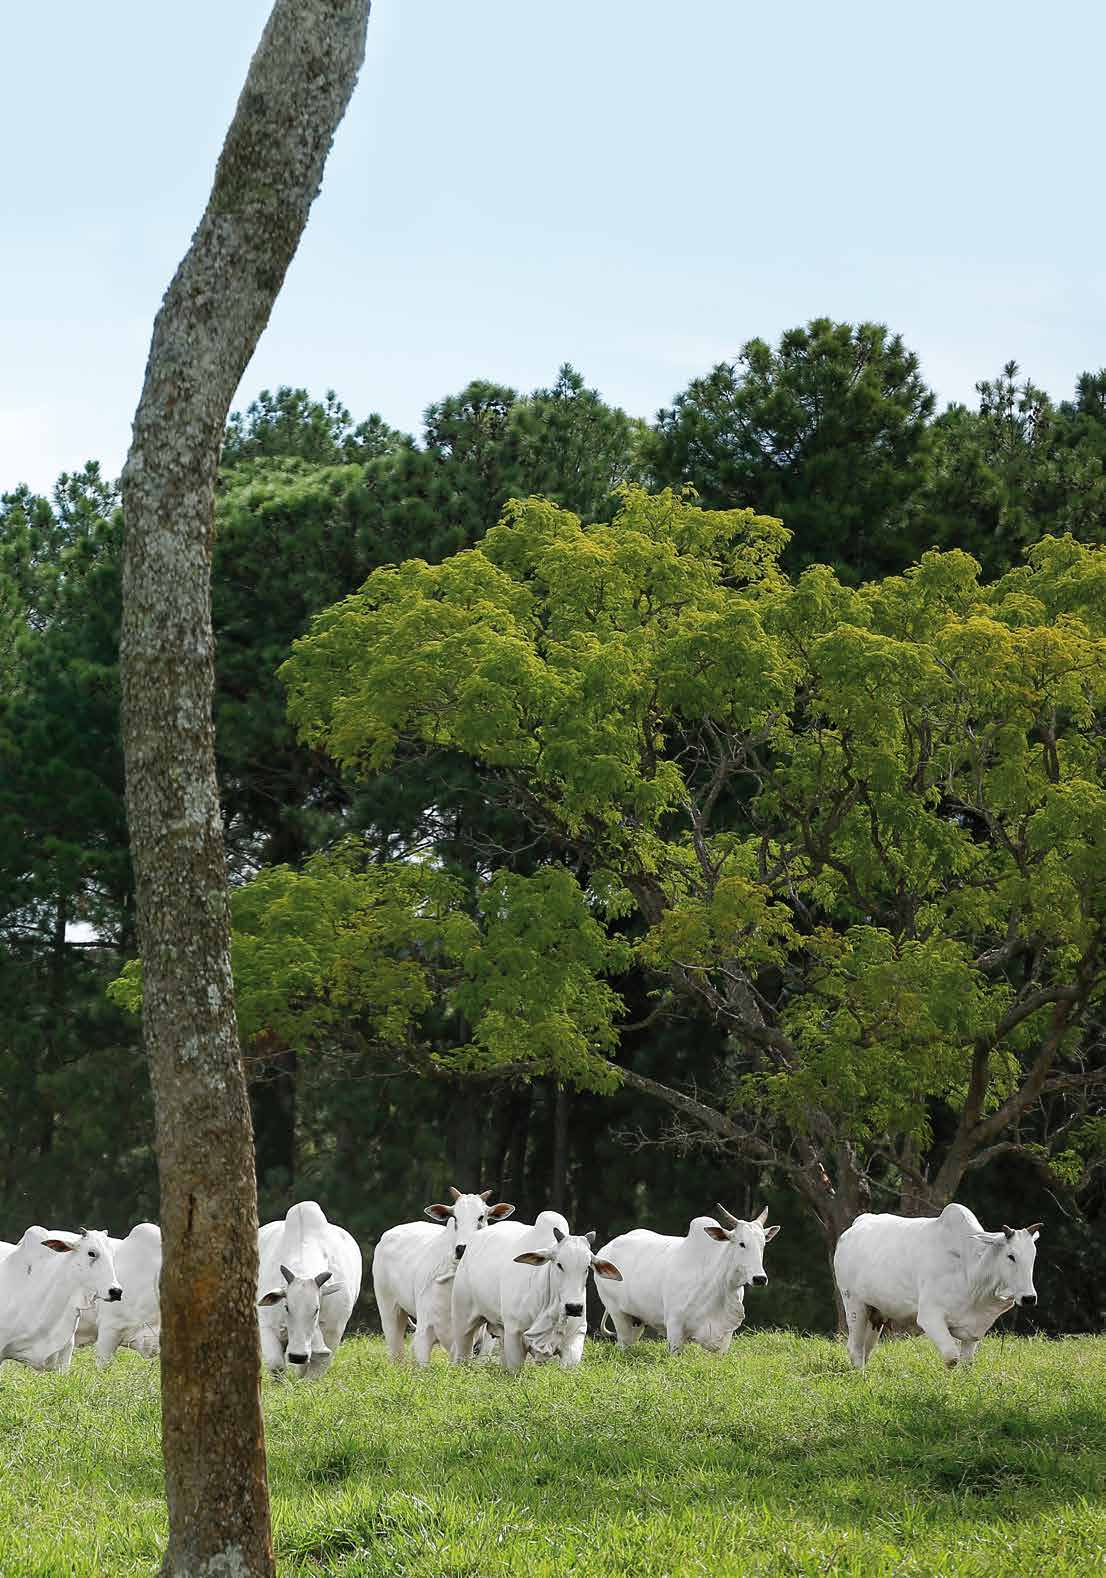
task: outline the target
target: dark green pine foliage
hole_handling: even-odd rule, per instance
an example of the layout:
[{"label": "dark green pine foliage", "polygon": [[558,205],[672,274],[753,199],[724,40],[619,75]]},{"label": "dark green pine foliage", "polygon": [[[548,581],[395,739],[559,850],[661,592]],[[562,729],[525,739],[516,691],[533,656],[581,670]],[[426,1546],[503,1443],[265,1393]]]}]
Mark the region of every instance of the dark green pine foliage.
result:
[{"label": "dark green pine foliage", "polygon": [[781,518],[794,536],[783,563],[792,572],[821,561],[852,583],[904,568],[920,551],[908,532],[908,507],[926,478],[934,397],[921,378],[917,356],[883,325],[864,323],[854,326],[821,318],[786,332],[775,349],[759,338],[745,344],[736,362],[722,363],[692,383],[658,418],[649,451],[654,480],[665,487],[691,483],[705,508],[747,507]]}]

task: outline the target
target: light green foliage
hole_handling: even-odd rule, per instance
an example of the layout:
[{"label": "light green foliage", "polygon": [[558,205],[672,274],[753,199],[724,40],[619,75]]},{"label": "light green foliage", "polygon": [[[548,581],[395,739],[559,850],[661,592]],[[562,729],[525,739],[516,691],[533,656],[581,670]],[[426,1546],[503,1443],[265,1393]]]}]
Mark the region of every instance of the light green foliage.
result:
[{"label": "light green foliage", "polygon": [[[706,512],[684,497],[626,489],[613,522],[591,526],[540,498],[513,502],[479,546],[433,567],[417,561],[372,575],[361,592],[321,615],[283,668],[293,718],[305,737],[349,767],[386,767],[397,753],[447,746],[473,758],[589,870],[598,914],[624,914],[630,894],[646,927],[636,955],[731,1031],[736,1060],[727,1081],[745,1115],[878,1153],[930,1143],[935,1102],[966,1124],[965,1158],[982,1116],[1019,1091],[1031,1069],[1080,1068],[1077,1027],[1106,973],[1106,801],[1099,720],[1106,709],[1106,568],[1103,551],[1048,538],[1002,580],[986,585],[969,555],[929,553],[907,573],[851,590],[820,566],[790,582],[776,566],[787,535],[777,522],[742,511]],[[985,1080],[968,1107],[969,1065],[982,1053]]]},{"label": "light green foliage", "polygon": [[[378,1340],[348,1339],[322,1385],[265,1384],[266,1431],[279,1573],[361,1578],[655,1578],[708,1573],[721,1578],[784,1578],[821,1573],[853,1578],[987,1578],[1010,1573],[1082,1578],[1098,1569],[1106,1533],[1101,1492],[1106,1433],[1101,1406],[1106,1364],[1101,1338],[1048,1342],[990,1336],[971,1371],[947,1376],[931,1346],[922,1339],[880,1346],[863,1378],[850,1371],[842,1346],[779,1332],[742,1333],[725,1361],[688,1349],[673,1359],[651,1341],[624,1355],[596,1342],[575,1374],[530,1366],[515,1379],[486,1364],[456,1371],[439,1358],[426,1373],[390,1367]],[[0,1569],[7,1578],[139,1578],[154,1570],[164,1539],[156,1368],[126,1352],[102,1375],[83,1351],[67,1376],[39,1375],[8,1365],[0,1392]]]}]

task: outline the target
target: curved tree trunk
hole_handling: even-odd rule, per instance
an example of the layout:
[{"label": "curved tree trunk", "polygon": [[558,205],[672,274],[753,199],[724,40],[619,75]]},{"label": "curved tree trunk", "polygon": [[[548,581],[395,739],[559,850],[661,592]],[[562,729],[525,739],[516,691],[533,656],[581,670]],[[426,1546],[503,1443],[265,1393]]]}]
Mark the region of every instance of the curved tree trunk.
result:
[{"label": "curved tree trunk", "polygon": [[274,303],[321,181],[324,163],[363,59],[369,0],[276,0],[228,132],[205,213],[158,313],[123,481],[125,535],[121,663],[128,816],[137,890],[138,935],[143,961],[143,1020],[155,1106],[165,1260],[161,1283],[163,1436],[170,1533],[162,1572],[168,1578],[269,1578],[273,1571],[260,1391],[256,1308],[257,1220],[253,1143],[233,1003],[222,835],[213,753],[210,567],[216,469],[228,407]]}]

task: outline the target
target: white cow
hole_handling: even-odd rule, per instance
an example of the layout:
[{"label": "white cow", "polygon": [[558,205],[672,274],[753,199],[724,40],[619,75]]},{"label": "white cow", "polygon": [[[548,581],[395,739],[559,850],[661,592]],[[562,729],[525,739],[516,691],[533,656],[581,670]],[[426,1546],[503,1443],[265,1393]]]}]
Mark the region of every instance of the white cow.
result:
[{"label": "white cow", "polygon": [[124,1293],[120,1300],[106,1303],[100,1302],[81,1312],[76,1334],[76,1347],[82,1347],[95,1342],[97,1365],[102,1368],[109,1364],[120,1346],[129,1347],[147,1359],[154,1359],[160,1351],[160,1317],[159,1282],[162,1260],[162,1241],[159,1227],[155,1223],[145,1222],[136,1225],[124,1239],[110,1238],[117,1272]]},{"label": "white cow", "polygon": [[483,1324],[502,1339],[502,1363],[510,1372],[520,1369],[528,1353],[541,1363],[558,1356],[563,1369],[580,1364],[586,1333],[585,1311],[587,1276],[591,1268],[599,1278],[619,1279],[618,1268],[593,1254],[594,1232],[574,1237],[561,1213],[544,1211],[533,1225],[510,1222],[472,1241],[455,1275],[453,1293],[453,1359],[460,1363],[472,1358],[474,1344]]},{"label": "white cow", "polygon": [[986,1232],[971,1210],[952,1202],[935,1218],[907,1218],[890,1214],[862,1214],[839,1239],[834,1256],[835,1277],[846,1314],[849,1355],[855,1367],[862,1370],[886,1321],[915,1320],[936,1345],[948,1367],[971,1362],[979,1342],[998,1317],[1015,1305],[1030,1306],[1036,1303],[1033,1274],[1040,1223],[1020,1231],[1004,1226],[1001,1232]]},{"label": "white cow", "polygon": [[346,1230],[328,1222],[318,1203],[311,1201],[294,1204],[283,1219],[266,1224],[259,1230],[259,1319],[263,1362],[278,1377],[289,1364],[296,1374],[318,1379],[329,1366],[359,1296],[363,1263],[357,1243]]},{"label": "white cow", "polygon": [[0,1241],[0,1262],[16,1247],[13,1243],[5,1241]]},{"label": "white cow", "polygon": [[11,1359],[38,1370],[68,1370],[73,1354],[77,1322],[82,1309],[96,1300],[118,1301],[122,1296],[110,1243],[105,1233],[85,1230],[65,1238],[33,1225],[0,1261],[0,1360]]},{"label": "white cow", "polygon": [[618,1283],[597,1283],[597,1290],[614,1327],[619,1345],[626,1348],[638,1339],[647,1325],[665,1331],[670,1351],[675,1352],[691,1341],[710,1351],[725,1354],[738,1327],[744,1322],[744,1287],[768,1283],[763,1264],[763,1250],[779,1231],[777,1224],[766,1229],[767,1207],[752,1221],[741,1221],[719,1204],[717,1208],[725,1225],[707,1215],[692,1219],[685,1237],[664,1235],[638,1228],[614,1239],[599,1251],[601,1257],[614,1259],[623,1275]]},{"label": "white cow", "polygon": [[374,1250],[372,1269],[375,1296],[390,1357],[397,1362],[404,1360],[406,1332],[412,1319],[416,1328],[412,1348],[413,1358],[421,1365],[428,1364],[436,1343],[448,1351],[452,1344],[451,1292],[457,1268],[474,1236],[484,1228],[504,1221],[514,1213],[514,1205],[502,1202],[489,1207],[490,1189],[480,1194],[464,1194],[450,1186],[453,1205],[431,1204],[424,1209],[431,1222],[409,1222],[386,1230]]}]

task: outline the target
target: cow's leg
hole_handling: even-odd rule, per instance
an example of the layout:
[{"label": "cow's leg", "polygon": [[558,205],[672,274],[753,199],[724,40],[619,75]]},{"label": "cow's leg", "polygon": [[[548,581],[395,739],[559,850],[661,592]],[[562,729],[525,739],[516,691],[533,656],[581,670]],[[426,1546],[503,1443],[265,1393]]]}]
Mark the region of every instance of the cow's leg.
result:
[{"label": "cow's leg", "polygon": [[515,1373],[521,1369],[525,1360],[526,1348],[522,1329],[516,1326],[509,1326],[505,1322],[502,1341],[502,1359],[503,1367],[510,1372]]},{"label": "cow's leg", "polygon": [[285,1346],[278,1333],[274,1328],[262,1325],[260,1333],[261,1341],[262,1359],[265,1366],[274,1376],[282,1376],[285,1369]]},{"label": "cow's leg", "polygon": [[977,1337],[972,1339],[963,1339],[960,1344],[960,1364],[965,1367],[970,1366],[973,1361],[981,1339]]},{"label": "cow's leg", "polygon": [[682,1322],[675,1320],[667,1322],[666,1331],[667,1344],[669,1352],[674,1354],[679,1351],[688,1339],[686,1330]]},{"label": "cow's leg", "polygon": [[121,1333],[114,1325],[101,1318],[95,1346],[97,1366],[102,1369],[110,1364],[121,1342]]},{"label": "cow's leg", "polygon": [[627,1348],[640,1339],[644,1328],[643,1324],[627,1314],[610,1310],[608,1312],[615,1331],[617,1341],[620,1347]]},{"label": "cow's leg", "polygon": [[416,1330],[412,1343],[412,1356],[418,1365],[425,1367],[429,1365],[433,1350],[438,1341],[436,1326],[429,1312],[423,1312],[416,1315]]},{"label": "cow's leg", "polygon": [[406,1334],[408,1322],[407,1313],[396,1304],[385,1302],[379,1309],[383,1332],[390,1358],[395,1362],[402,1362],[406,1356]]},{"label": "cow's leg", "polygon": [[472,1359],[477,1338],[484,1329],[484,1322],[479,1312],[454,1307],[453,1314],[453,1340],[451,1348],[451,1357],[454,1363],[463,1363]]},{"label": "cow's leg", "polygon": [[864,1302],[849,1295],[842,1295],[845,1312],[848,1337],[848,1354],[855,1369],[863,1370],[868,1358],[878,1339],[878,1330],[872,1325],[869,1307]]},{"label": "cow's leg", "polygon": [[950,1332],[944,1314],[932,1306],[919,1308],[918,1323],[922,1330],[934,1343],[938,1349],[947,1368],[953,1368],[959,1363],[961,1354],[960,1345]]},{"label": "cow's leg", "polygon": [[578,1331],[566,1336],[562,1345],[559,1361],[562,1369],[573,1369],[581,1363],[584,1350],[586,1335],[586,1326],[582,1325]]}]

